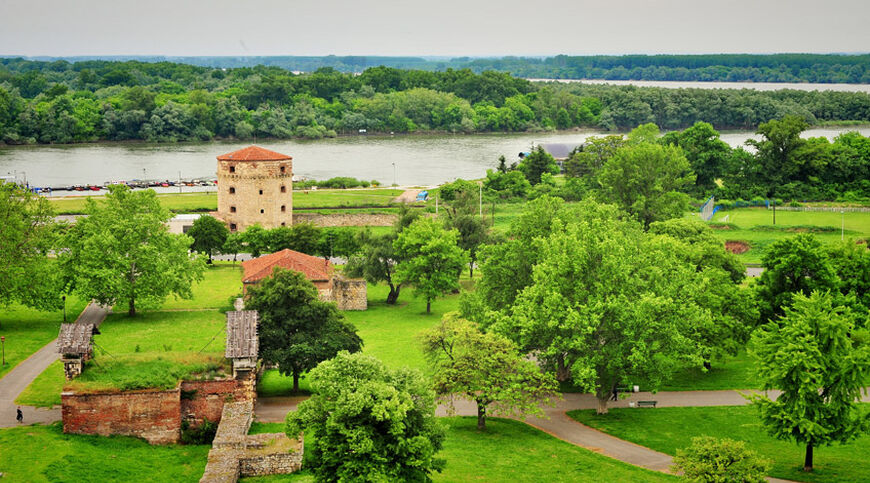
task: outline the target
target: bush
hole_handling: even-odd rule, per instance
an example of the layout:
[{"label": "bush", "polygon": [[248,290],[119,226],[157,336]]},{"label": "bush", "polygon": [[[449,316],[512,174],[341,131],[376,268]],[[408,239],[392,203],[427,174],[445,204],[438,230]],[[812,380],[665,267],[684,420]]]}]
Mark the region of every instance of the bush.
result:
[{"label": "bush", "polygon": [[726,438],[721,440],[708,436],[692,438],[692,445],[686,449],[678,450],[674,460],[674,468],[683,472],[685,477],[691,481],[698,482],[736,483],[740,482],[753,483],[766,481],[765,475],[773,465],[771,461],[758,457],[756,453],[745,448],[745,442],[732,440]]},{"label": "bush", "polygon": [[212,422],[208,418],[204,418],[202,424],[193,428],[190,427],[190,422],[186,419],[182,420],[181,425],[181,441],[183,444],[206,445],[211,445],[215,437],[218,425],[216,422]]}]

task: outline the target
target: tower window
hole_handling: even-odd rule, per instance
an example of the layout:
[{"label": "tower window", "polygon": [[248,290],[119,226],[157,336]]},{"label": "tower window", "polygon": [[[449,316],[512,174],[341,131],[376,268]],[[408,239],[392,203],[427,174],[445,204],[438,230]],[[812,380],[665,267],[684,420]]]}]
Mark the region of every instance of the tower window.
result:
[{"label": "tower window", "polygon": [[264,213],[264,209],[260,209],[260,213],[263,214]]},{"label": "tower window", "polygon": [[280,167],[280,172],[281,174],[285,174],[286,170],[287,169],[283,166]]},{"label": "tower window", "polygon": [[230,226],[230,231],[234,231],[233,232],[237,230],[237,225],[235,223],[231,223]]},{"label": "tower window", "polygon": [[287,223],[283,222],[282,221],[281,226],[286,226],[286,224]]},{"label": "tower window", "polygon": [[235,166],[230,166],[229,168],[229,172],[231,173],[235,173]]},{"label": "tower window", "polygon": [[231,194],[235,194],[236,191],[234,187],[229,187],[229,193]]},{"label": "tower window", "polygon": [[236,213],[236,208],[235,206],[231,206],[230,208],[230,212],[232,213]]},{"label": "tower window", "polygon": [[284,205],[282,205],[280,209],[281,212],[286,212],[286,206]]},{"label": "tower window", "polygon": [[261,188],[259,191],[259,195],[263,195],[263,191]]},{"label": "tower window", "polygon": [[286,193],[286,186],[281,186],[280,188],[280,192],[282,193]]}]

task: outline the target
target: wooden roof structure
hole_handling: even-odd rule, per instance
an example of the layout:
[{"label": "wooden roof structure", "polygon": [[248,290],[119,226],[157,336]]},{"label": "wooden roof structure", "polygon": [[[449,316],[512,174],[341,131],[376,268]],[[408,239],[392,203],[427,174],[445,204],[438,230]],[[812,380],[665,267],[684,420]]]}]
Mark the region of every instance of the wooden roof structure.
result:
[{"label": "wooden roof structure", "polygon": [[92,336],[100,333],[94,324],[86,324],[66,323],[61,325],[60,332],[57,341],[57,351],[61,354],[69,354],[82,355],[91,353],[92,340]]},{"label": "wooden roof structure", "polygon": [[258,358],[259,343],[257,331],[258,316],[258,312],[254,310],[243,310],[241,311],[233,311],[227,312],[226,343],[225,357],[232,359],[243,358]]}]

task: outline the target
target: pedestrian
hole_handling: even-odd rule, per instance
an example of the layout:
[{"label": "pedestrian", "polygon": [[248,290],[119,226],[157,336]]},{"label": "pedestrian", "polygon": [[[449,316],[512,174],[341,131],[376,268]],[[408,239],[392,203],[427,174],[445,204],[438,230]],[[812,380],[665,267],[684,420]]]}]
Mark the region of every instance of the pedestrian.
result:
[{"label": "pedestrian", "polygon": [[23,414],[20,407],[19,408],[18,406],[17,411],[16,419],[18,423],[23,423]]},{"label": "pedestrian", "polygon": [[618,401],[618,387],[614,385],[613,387],[611,401]]}]

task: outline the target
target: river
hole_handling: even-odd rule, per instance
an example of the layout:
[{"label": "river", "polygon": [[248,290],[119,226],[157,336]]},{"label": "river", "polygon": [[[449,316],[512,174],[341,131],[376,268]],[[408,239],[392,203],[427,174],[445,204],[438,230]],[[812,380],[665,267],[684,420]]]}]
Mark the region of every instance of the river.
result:
[{"label": "river", "polygon": [[[369,180],[377,180],[386,185],[434,185],[460,178],[472,179],[484,176],[487,169],[496,166],[499,155],[505,155],[509,163],[516,161],[519,151],[528,151],[532,144],[560,143],[578,145],[589,137],[613,134],[603,131],[586,130],[555,133],[452,135],[354,136],[312,141],[292,140],[263,140],[255,144],[292,156],[294,174],[315,179],[325,179],[336,176],[348,176]],[[0,175],[16,174],[34,186],[59,186],[79,184],[101,184],[105,182],[138,179],[185,179],[215,176],[216,156],[247,146],[251,142],[208,142],[168,144],[118,143],[63,145],[16,146],[0,148]],[[803,133],[804,137],[834,137],[842,132],[855,131],[870,137],[870,126],[811,129]],[[725,131],[721,138],[732,146],[741,145],[754,134],[749,131]]]},{"label": "river", "polygon": [[786,89],[809,91],[863,92],[870,93],[870,84],[820,83],[790,83],[784,82],[780,83],[770,82],[724,82],[712,81],[708,82],[696,81],[671,81],[637,80],[571,79],[529,79],[530,81],[541,82],[581,83],[590,84],[631,85],[641,87],[657,87],[673,89],[686,88],[711,89],[747,89],[763,91],[772,91]]}]

